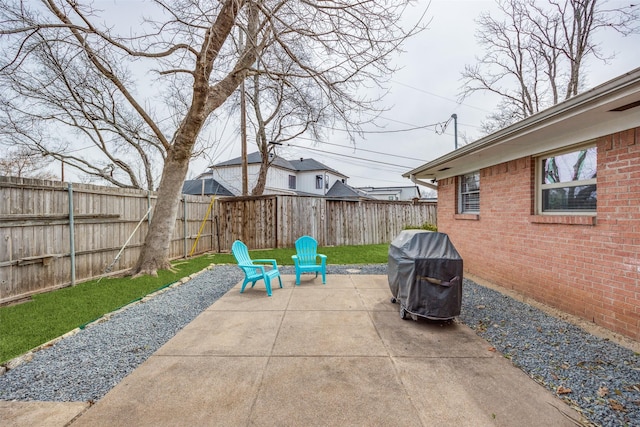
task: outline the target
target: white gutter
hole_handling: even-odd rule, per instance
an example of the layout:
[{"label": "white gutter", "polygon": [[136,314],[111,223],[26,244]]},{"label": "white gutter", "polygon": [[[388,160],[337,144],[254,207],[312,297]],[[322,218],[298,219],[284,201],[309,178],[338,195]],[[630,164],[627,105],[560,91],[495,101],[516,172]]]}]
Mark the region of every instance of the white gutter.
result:
[{"label": "white gutter", "polygon": [[414,184],[421,185],[436,191],[438,190],[438,186],[435,184],[420,180],[414,177],[416,176],[410,173],[409,178]]}]

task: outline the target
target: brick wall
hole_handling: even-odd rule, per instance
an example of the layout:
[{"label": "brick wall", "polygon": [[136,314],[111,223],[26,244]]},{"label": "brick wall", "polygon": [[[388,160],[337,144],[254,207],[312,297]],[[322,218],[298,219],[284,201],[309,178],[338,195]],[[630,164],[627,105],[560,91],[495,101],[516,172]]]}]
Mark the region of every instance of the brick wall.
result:
[{"label": "brick wall", "polygon": [[438,180],[438,230],[447,233],[464,259],[465,270],[506,288],[512,289],[636,340],[640,340],[640,128],[636,128],[597,139],[598,172],[597,183],[598,201],[596,218],[568,216],[534,216],[534,158],[523,158],[480,170],[480,215],[456,215],[456,178]]}]

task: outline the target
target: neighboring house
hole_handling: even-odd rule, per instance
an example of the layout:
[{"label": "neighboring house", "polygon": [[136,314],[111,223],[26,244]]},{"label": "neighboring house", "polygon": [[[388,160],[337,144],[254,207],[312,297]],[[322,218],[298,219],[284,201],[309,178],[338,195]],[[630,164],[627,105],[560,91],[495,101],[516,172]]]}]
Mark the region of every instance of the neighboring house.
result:
[{"label": "neighboring house", "polygon": [[406,173],[415,182],[438,181],[438,230],[448,234],[463,258],[466,272],[640,341],[640,68],[632,71]]},{"label": "neighboring house", "polygon": [[[347,176],[313,159],[287,160],[278,156],[271,158],[271,165],[268,170],[264,194],[283,194],[316,195],[324,196],[335,182],[346,182]],[[212,177],[237,197],[242,194],[242,158],[238,157],[212,166],[204,175]],[[261,157],[259,151],[247,155],[247,162],[248,188],[250,193],[256,183],[260,167]]]},{"label": "neighboring house", "polygon": [[183,185],[182,194],[201,195],[213,195],[225,197],[233,196],[234,195],[217,181],[210,176],[212,175],[201,174],[198,179],[190,180],[186,180]]},{"label": "neighboring house", "polygon": [[372,198],[380,200],[401,201],[409,201],[422,198],[419,186],[415,185],[413,186],[404,186],[382,187],[357,187],[357,189],[362,191]]},{"label": "neighboring house", "polygon": [[356,200],[372,199],[366,193],[362,191],[357,188],[351,187],[345,183],[340,181],[336,181],[329,190],[326,195],[326,197],[337,199],[358,199]]}]

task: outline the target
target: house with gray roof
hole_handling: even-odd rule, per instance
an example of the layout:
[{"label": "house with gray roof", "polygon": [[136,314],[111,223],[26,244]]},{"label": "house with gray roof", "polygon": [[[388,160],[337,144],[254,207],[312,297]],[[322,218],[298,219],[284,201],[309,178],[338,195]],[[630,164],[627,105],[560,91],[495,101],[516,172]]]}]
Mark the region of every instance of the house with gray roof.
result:
[{"label": "house with gray roof", "polygon": [[354,188],[341,181],[336,181],[329,190],[325,196],[333,199],[355,199],[359,200],[366,199],[372,199],[367,194],[367,193],[356,188]]},{"label": "house with gray roof", "polygon": [[415,199],[421,199],[422,195],[417,184],[411,186],[397,186],[375,187],[367,186],[369,187],[357,187],[357,190],[365,193],[368,197],[379,200],[396,201],[411,201]]},{"label": "house with gray roof", "polygon": [[202,174],[197,179],[191,180],[186,180],[183,185],[182,194],[199,195],[206,196],[204,195],[211,196],[232,197],[234,195],[210,175]]},{"label": "house with gray roof", "polygon": [[[333,185],[337,182],[346,183],[348,176],[311,158],[301,158],[293,160],[288,160],[272,154],[270,158],[270,166],[268,171],[264,194],[281,194],[304,195],[325,196]],[[210,166],[209,170],[203,174],[213,179],[235,196],[242,196],[242,156]],[[256,184],[260,168],[261,156],[260,152],[252,152],[247,157],[247,171],[249,192]]]}]

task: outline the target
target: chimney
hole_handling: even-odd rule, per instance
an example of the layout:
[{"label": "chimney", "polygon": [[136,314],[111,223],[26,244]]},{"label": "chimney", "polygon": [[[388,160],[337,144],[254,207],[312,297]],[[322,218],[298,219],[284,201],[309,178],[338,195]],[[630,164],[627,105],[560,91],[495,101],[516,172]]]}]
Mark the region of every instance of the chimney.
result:
[{"label": "chimney", "polygon": [[304,160],[301,156],[300,161],[302,162]]}]

